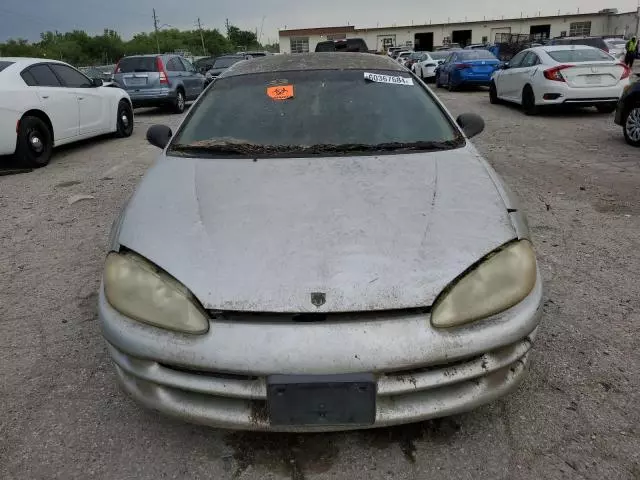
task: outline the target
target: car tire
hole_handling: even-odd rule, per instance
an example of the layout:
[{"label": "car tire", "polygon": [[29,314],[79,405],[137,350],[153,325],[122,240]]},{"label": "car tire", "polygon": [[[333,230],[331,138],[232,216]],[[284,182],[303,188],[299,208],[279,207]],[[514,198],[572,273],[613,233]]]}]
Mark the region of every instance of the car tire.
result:
[{"label": "car tire", "polygon": [[186,107],[186,98],[184,92],[181,88],[178,88],[178,89],[176,93],[176,98],[173,107],[173,111],[176,113],[180,114],[184,112]]},{"label": "car tire", "polygon": [[609,104],[597,105],[596,107],[599,113],[607,114],[611,114],[612,113],[616,110],[617,104],[615,103],[607,103]]},{"label": "car tire", "polygon": [[497,88],[494,81],[492,81],[489,87],[489,99],[491,104],[499,104],[500,100],[497,94]]},{"label": "car tire", "polygon": [[640,147],[640,101],[637,101],[628,108],[624,114],[622,123],[625,141],[630,145],[636,147]]},{"label": "car tire", "polygon": [[436,74],[435,79],[435,84],[436,88],[441,88],[442,86],[441,82],[440,84],[440,79],[439,74]]},{"label": "car tire", "polygon": [[39,168],[47,165],[51,158],[53,150],[53,135],[49,126],[40,118],[33,116],[25,116],[19,121],[18,132],[17,147],[15,153],[15,158],[20,165],[26,168]]},{"label": "car tire", "polygon": [[451,82],[450,78],[448,81],[447,88],[449,92],[455,92],[459,87],[451,83]]},{"label": "car tire", "polygon": [[523,89],[522,96],[522,105],[525,115],[534,115],[538,113],[538,108],[535,102],[535,95],[530,85],[526,85]]},{"label": "car tire", "polygon": [[134,121],[134,117],[133,110],[129,102],[125,100],[121,100],[118,105],[117,116],[117,127],[115,135],[120,138],[130,137],[133,133]]}]

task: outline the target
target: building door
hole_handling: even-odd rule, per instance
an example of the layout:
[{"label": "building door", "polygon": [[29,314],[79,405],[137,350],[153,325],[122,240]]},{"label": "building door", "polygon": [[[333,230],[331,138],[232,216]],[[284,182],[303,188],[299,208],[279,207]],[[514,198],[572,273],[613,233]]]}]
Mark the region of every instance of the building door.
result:
[{"label": "building door", "polygon": [[396,46],[396,35],[385,35],[383,36],[381,35],[377,37],[377,51],[382,52],[387,52],[388,48],[393,47],[391,46]]},{"label": "building door", "polygon": [[491,28],[491,33],[489,39],[489,43],[504,43],[509,42],[509,38],[503,38],[503,36],[506,37],[511,33],[511,27],[501,27],[499,28]]},{"label": "building door", "polygon": [[433,51],[434,36],[433,32],[428,32],[424,33],[416,33],[414,39],[415,51]]},{"label": "building door", "polygon": [[455,31],[452,31],[451,42],[459,44],[463,48],[471,43],[472,35],[472,30],[459,30]]},{"label": "building door", "polygon": [[544,25],[532,25],[530,28],[530,34],[533,41],[539,41],[550,38],[551,24],[546,24]]}]

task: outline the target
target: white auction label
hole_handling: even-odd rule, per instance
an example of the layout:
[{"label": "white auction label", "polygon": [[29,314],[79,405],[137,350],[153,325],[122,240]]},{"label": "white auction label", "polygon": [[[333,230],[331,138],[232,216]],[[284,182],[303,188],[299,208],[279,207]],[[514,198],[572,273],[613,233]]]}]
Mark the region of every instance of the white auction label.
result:
[{"label": "white auction label", "polygon": [[367,72],[364,72],[364,76],[365,80],[380,83],[386,83],[400,85],[414,85],[412,78],[407,78],[399,76],[392,76]]}]

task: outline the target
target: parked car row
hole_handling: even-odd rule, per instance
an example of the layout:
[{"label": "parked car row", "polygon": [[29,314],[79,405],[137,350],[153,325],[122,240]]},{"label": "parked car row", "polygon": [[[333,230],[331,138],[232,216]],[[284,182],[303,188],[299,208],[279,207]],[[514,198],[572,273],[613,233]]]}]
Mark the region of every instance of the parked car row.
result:
[{"label": "parked car row", "polygon": [[623,127],[625,139],[630,145],[640,146],[640,85],[630,83],[631,71],[620,59],[624,57],[626,41],[619,39],[605,39],[598,37],[589,37],[594,46],[579,43],[586,37],[568,38],[551,40],[552,45],[536,46],[522,50],[508,62],[502,62],[490,51],[478,45],[471,45],[464,49],[433,52],[413,52],[397,47],[391,47],[387,53],[399,63],[410,69],[424,81],[434,80],[437,88],[445,87],[452,91],[471,85],[488,86],[490,103],[510,102],[521,105],[526,114],[533,115],[545,107],[556,105],[595,107],[601,113],[617,112],[615,122]]},{"label": "parked car row", "polygon": [[632,146],[640,147],[640,82],[631,83],[631,70],[616,57],[596,47],[571,44],[533,47],[519,52],[509,62],[501,63],[490,52],[483,50],[461,50],[452,52],[436,69],[435,78],[436,87],[446,87],[453,91],[465,85],[489,85],[489,101],[493,104],[505,102],[520,104],[527,115],[534,115],[543,108],[551,106],[569,106],[594,107],[601,113],[616,112],[615,123],[623,127],[624,139]]}]

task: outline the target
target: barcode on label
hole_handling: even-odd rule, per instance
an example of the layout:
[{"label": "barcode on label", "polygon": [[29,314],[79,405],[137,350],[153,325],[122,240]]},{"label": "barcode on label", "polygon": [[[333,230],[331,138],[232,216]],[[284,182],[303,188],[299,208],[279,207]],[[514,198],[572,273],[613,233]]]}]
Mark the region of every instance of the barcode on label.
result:
[{"label": "barcode on label", "polygon": [[414,85],[412,78],[408,78],[399,76],[394,76],[364,72],[364,76],[365,80],[367,80],[378,83],[386,83],[400,85],[406,85],[410,86]]}]

